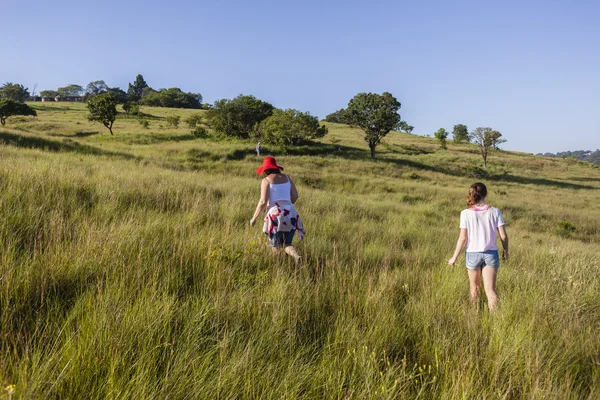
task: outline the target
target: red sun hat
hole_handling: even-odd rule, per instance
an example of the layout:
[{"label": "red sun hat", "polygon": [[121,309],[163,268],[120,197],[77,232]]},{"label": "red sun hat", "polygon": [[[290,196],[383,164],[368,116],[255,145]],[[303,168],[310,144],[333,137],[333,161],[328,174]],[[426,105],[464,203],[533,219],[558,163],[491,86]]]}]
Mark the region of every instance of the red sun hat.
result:
[{"label": "red sun hat", "polygon": [[261,167],[257,169],[256,170],[256,171],[259,175],[264,173],[264,171],[271,169],[276,169],[281,170],[285,169],[282,167],[277,165],[275,158],[271,156],[268,156],[263,159],[263,163]]}]

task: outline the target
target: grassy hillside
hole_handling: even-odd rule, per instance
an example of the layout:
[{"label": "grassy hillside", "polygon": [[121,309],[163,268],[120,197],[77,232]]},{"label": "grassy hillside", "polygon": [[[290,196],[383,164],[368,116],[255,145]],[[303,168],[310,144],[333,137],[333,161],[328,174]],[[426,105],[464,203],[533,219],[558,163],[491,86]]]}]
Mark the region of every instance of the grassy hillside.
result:
[{"label": "grassy hillside", "polygon": [[[252,142],[226,139],[212,135],[196,139],[187,127],[169,128],[163,118],[170,114],[186,115],[198,111],[143,108],[151,125],[146,130],[135,118],[119,115],[112,137],[103,126],[87,122],[83,104],[34,104],[39,117],[11,117],[0,131],[0,257],[0,385],[16,384],[16,396],[24,398],[110,398],[329,398],[334,399],[395,398],[600,398],[600,168],[584,163],[569,165],[565,161],[509,152],[493,152],[486,172],[474,145],[451,145],[444,151],[431,139],[392,132],[378,150],[378,160],[372,162],[359,130],[329,123],[330,133],[318,146],[268,150],[294,179],[300,192],[298,206],[308,233],[299,248],[307,263],[298,267],[269,253],[263,233],[248,224],[258,198],[259,179],[253,170],[260,165]],[[489,202],[503,211],[511,241],[511,259],[499,268],[500,310],[494,314],[470,307],[464,256],[457,267],[446,266],[457,239],[459,217],[469,185],[478,179],[489,185]]]}]

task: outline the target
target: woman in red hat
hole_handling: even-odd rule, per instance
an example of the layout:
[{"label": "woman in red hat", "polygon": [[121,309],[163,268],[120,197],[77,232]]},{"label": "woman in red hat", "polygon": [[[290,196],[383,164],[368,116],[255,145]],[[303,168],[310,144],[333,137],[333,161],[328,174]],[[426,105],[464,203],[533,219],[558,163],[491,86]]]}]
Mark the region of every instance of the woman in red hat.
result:
[{"label": "woman in red hat", "polygon": [[261,182],[260,199],[249,225],[254,226],[259,215],[266,209],[263,227],[263,231],[268,237],[268,242],[274,251],[278,253],[281,248],[298,263],[301,259],[296,248],[291,244],[296,231],[301,241],[305,232],[300,218],[294,205],[298,197],[298,192],[290,177],[281,173],[284,167],[278,166],[274,157],[268,156],[264,158],[262,166],[255,171],[259,174],[266,174],[265,178]]}]

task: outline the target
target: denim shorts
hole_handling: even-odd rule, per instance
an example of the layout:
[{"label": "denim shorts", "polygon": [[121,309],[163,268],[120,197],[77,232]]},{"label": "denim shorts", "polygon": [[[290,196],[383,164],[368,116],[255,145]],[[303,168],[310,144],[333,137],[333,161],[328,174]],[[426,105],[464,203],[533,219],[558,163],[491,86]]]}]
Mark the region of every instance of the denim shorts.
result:
[{"label": "denim shorts", "polygon": [[466,267],[471,270],[476,270],[485,266],[488,267],[495,268],[495,269],[499,267],[499,259],[498,250],[490,250],[482,252],[466,252]]},{"label": "denim shorts", "polygon": [[295,229],[289,232],[283,232],[269,233],[268,244],[273,247],[284,247],[291,246],[293,237],[295,233]]}]

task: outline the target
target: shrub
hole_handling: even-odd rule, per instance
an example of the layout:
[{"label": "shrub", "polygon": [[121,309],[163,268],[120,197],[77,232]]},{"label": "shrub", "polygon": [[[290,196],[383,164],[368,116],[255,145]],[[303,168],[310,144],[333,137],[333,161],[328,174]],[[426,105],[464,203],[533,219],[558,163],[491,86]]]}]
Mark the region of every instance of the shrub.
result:
[{"label": "shrub", "polygon": [[215,102],[214,109],[209,111],[210,121],[211,126],[218,132],[230,136],[242,138],[248,138],[256,125],[273,114],[274,107],[270,104],[260,100],[250,95],[241,95],[231,100],[222,99]]},{"label": "shrub", "polygon": [[208,136],[208,132],[206,128],[201,126],[199,126],[191,132],[192,135],[197,138],[205,138]]},{"label": "shrub", "polygon": [[183,120],[186,124],[187,123],[189,128],[194,128],[203,121],[203,115],[199,113],[195,113],[190,115]]},{"label": "shrub", "polygon": [[273,111],[273,115],[267,118],[257,125],[255,133],[259,138],[265,142],[285,146],[290,145],[294,146],[309,142],[310,140],[323,137],[327,134],[328,130],[326,126],[320,126],[317,117],[311,115],[307,113],[291,109],[287,110],[281,110],[277,109]]},{"label": "shrub", "polygon": [[138,115],[140,110],[139,108],[139,104],[136,102],[131,101],[123,104],[123,109],[127,114]]},{"label": "shrub", "polygon": [[139,124],[143,127],[147,129],[148,127],[149,129],[149,121],[147,119],[143,118],[139,118],[138,121]]},{"label": "shrub", "polygon": [[178,115],[170,115],[172,116],[167,116],[165,119],[168,125],[173,127],[177,129],[181,119],[182,118]]},{"label": "shrub", "polygon": [[576,226],[572,223],[569,221],[565,220],[563,221],[559,221],[556,225],[554,231],[554,233],[561,237],[568,238],[566,237],[571,237],[572,235],[576,230]]}]

